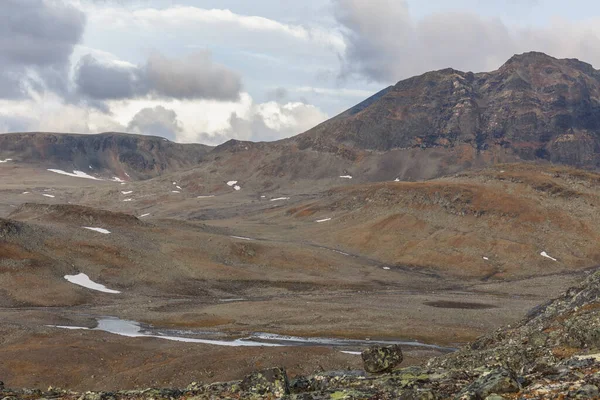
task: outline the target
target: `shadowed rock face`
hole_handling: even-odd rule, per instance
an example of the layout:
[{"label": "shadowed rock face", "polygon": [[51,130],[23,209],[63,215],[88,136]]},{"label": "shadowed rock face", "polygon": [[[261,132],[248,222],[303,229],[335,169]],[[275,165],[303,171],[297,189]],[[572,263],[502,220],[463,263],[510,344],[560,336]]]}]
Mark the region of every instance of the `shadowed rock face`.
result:
[{"label": "shadowed rock face", "polygon": [[58,134],[52,133],[17,133],[0,135],[0,158],[11,158],[17,162],[33,163],[56,168],[63,168],[68,171],[79,170],[86,172],[108,172],[123,179],[129,174],[133,179],[145,179],[169,172],[191,167],[198,164],[211,147],[199,144],[178,144],[159,137],[133,135],[118,133],[107,133],[95,135]]},{"label": "shadowed rock face", "polygon": [[577,166],[596,167],[600,165],[600,74],[591,65],[572,59],[559,60],[541,53],[526,53],[512,58],[496,71],[477,74],[448,69],[428,73],[399,82],[353,108],[297,137],[298,147],[331,150],[341,146],[381,151],[402,148],[452,148],[466,144],[480,152],[497,148],[510,150],[523,159],[543,159]]}]

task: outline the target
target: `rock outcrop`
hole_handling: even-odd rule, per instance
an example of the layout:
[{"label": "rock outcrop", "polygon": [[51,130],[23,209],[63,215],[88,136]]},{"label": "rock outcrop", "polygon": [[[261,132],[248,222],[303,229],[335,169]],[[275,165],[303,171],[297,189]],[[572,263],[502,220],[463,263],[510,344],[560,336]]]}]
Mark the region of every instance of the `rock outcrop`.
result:
[{"label": "rock outcrop", "polygon": [[362,352],[361,356],[362,356],[365,371],[371,373],[380,373],[389,371],[401,364],[403,360],[403,354],[400,345],[392,345],[388,346],[372,346],[368,349]]}]

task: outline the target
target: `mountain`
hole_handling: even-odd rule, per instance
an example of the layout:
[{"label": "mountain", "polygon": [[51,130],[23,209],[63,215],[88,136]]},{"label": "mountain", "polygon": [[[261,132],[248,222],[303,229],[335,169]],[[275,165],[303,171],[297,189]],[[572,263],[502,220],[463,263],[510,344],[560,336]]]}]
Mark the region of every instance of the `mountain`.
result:
[{"label": "mountain", "polygon": [[395,149],[450,149],[465,145],[480,153],[489,153],[498,148],[507,150],[524,160],[541,159],[578,166],[597,167],[600,161],[600,73],[589,64],[573,59],[557,59],[541,53],[532,52],[514,56],[496,71],[477,74],[448,69],[426,73],[397,83],[345,112],[293,139],[299,147],[330,151],[341,146],[383,152]]},{"label": "mountain", "polygon": [[121,133],[106,133],[95,135],[44,133],[14,133],[0,135],[0,159],[12,159],[13,161],[69,170],[102,172],[106,171],[123,179],[128,174],[135,179],[144,179],[196,165],[202,160],[203,155],[209,151],[211,147],[199,144],[183,144],[175,143],[159,137],[134,135]]},{"label": "mountain", "polygon": [[481,73],[463,72],[451,69],[430,72],[398,82],[339,115],[297,136],[271,143],[256,143],[232,140],[214,148],[198,144],[178,144],[156,137],[109,133],[98,135],[71,135],[36,133],[0,135],[0,157],[78,170],[103,169],[120,176],[126,173],[137,179],[145,179],[166,173],[194,167],[193,179],[212,181],[216,170],[256,184],[257,188],[279,187],[293,181],[333,180],[349,175],[361,182],[429,179],[456,173],[469,168],[480,168],[495,164],[527,161],[560,163],[594,169],[600,167],[600,73],[589,64],[573,59],[557,59],[542,53],[532,52],[514,56],[496,71]]},{"label": "mountain", "polygon": [[496,71],[481,73],[463,72],[451,69],[430,72],[398,82],[339,115],[295,137],[271,143],[256,143],[232,140],[214,148],[197,144],[178,144],[156,137],[109,133],[98,135],[71,135],[32,133],[0,136],[0,157],[87,171],[89,167],[109,170],[118,175],[128,173],[135,178],[143,179],[187,168],[198,167],[194,179],[210,179],[216,170],[257,182],[259,187],[276,187],[291,181],[335,179],[342,175],[352,175],[355,181],[410,180],[428,179],[459,172],[466,169],[505,162],[535,161],[560,163],[591,169],[600,167],[600,73],[589,64],[573,59],[557,59],[542,53],[532,52],[514,56]]},{"label": "mountain", "polygon": [[[75,390],[112,390],[151,387],[184,387],[190,382],[237,381],[258,368],[285,367],[290,377],[290,398],[499,398],[487,394],[521,390],[504,398],[597,398],[599,363],[571,356],[598,353],[598,273],[588,274],[599,265],[600,217],[600,173],[549,162],[554,161],[594,169],[595,145],[579,141],[584,130],[595,144],[596,71],[574,60],[558,60],[535,53],[515,57],[498,71],[474,75],[445,70],[400,82],[307,133],[269,144],[233,140],[216,147],[172,143],[161,138],[112,133],[89,135],[35,133],[0,135],[0,379],[9,387],[63,387]],[[374,344],[401,342],[405,368],[385,375],[364,377],[362,373],[322,374],[324,370],[358,370],[362,364],[358,351]],[[253,398],[241,392],[220,392],[242,387],[237,384],[193,385],[183,396]],[[13,394],[0,385],[0,397],[82,397],[75,393],[27,391]],[[569,82],[564,101],[554,101],[542,80]],[[548,302],[586,274],[590,280],[518,322],[534,306]],[[424,361],[462,346],[493,330],[470,346],[425,365]],[[177,397],[181,392],[144,391],[138,396]],[[534,114],[536,125],[527,125],[519,115]],[[556,126],[570,119],[568,134]],[[89,394],[85,398],[108,398],[114,394]],[[503,128],[492,129],[494,118]],[[122,179],[85,179],[91,176]],[[125,399],[139,395],[126,391]]]}]

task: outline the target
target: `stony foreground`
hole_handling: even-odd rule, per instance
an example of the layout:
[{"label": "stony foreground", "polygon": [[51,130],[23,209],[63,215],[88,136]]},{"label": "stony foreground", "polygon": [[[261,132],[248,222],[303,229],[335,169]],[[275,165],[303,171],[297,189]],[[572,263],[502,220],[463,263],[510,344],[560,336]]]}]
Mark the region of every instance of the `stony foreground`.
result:
[{"label": "stony foreground", "polygon": [[402,361],[401,351],[396,348],[371,349],[362,354],[367,370],[384,372],[369,374],[358,372],[333,372],[289,379],[284,369],[275,368],[253,373],[241,381],[205,385],[194,383],[185,389],[150,389],[142,391],[100,392],[77,393],[50,388],[46,391],[0,389],[0,399],[129,399],[301,399],[305,400],[338,399],[483,399],[491,400],[510,399],[600,399],[600,270],[589,276],[582,284],[569,290],[557,299],[535,309],[522,321],[514,327],[506,327],[483,337],[461,350],[447,356],[433,359],[425,366],[400,368],[396,364]]}]

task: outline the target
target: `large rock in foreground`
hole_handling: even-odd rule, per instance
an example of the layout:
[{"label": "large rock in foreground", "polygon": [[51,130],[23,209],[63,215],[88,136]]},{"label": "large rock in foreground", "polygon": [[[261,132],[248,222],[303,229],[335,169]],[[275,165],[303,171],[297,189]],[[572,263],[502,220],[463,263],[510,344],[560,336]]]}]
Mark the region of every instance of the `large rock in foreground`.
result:
[{"label": "large rock in foreground", "polygon": [[368,349],[362,352],[361,356],[362,356],[365,371],[371,373],[381,373],[390,371],[395,367],[400,365],[403,360],[403,354],[400,345],[392,345],[390,346],[372,346]]},{"label": "large rock in foreground", "polygon": [[268,370],[259,371],[247,376],[240,384],[241,389],[247,393],[261,395],[265,396],[270,395],[280,398],[290,393],[288,379],[285,368],[273,368]]}]

